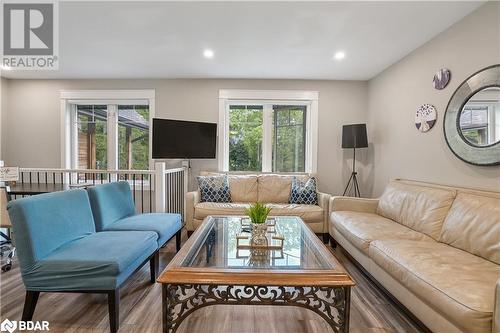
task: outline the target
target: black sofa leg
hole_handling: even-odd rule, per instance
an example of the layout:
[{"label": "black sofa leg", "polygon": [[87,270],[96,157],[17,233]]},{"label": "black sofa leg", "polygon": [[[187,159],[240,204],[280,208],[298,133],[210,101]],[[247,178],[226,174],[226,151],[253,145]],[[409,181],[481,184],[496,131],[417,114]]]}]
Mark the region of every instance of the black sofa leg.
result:
[{"label": "black sofa leg", "polygon": [[151,283],[155,283],[158,275],[159,269],[159,251],[158,251],[151,257],[150,262],[150,279]]},{"label": "black sofa leg", "polygon": [[329,238],[329,239],[331,247],[335,249],[337,247],[337,243],[334,238],[329,235],[328,234]]},{"label": "black sofa leg", "polygon": [[192,236],[191,235],[193,234],[193,231],[187,231],[187,236],[188,238]]},{"label": "black sofa leg", "polygon": [[38,291],[26,291],[26,295],[25,300],[24,307],[22,315],[22,321],[31,321],[34,313],[39,296],[40,292]]},{"label": "black sofa leg", "polygon": [[178,252],[180,250],[181,246],[181,230],[179,230],[176,234],[176,252]]},{"label": "black sofa leg", "polygon": [[329,233],[323,233],[323,243],[325,244],[329,244],[330,237]]},{"label": "black sofa leg", "polygon": [[118,331],[119,327],[119,301],[120,303],[119,289],[114,289],[116,290],[109,291],[108,294],[108,305],[109,313],[110,331],[111,333],[115,333]]}]

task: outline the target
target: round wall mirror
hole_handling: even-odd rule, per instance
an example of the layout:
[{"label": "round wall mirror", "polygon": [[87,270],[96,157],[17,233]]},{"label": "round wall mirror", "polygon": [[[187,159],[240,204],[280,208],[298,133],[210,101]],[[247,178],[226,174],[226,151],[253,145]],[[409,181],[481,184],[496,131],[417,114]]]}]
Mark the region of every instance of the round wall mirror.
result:
[{"label": "round wall mirror", "polygon": [[500,165],[500,65],[495,65],[486,68],[474,74],[462,83],[453,94],[448,104],[444,118],[444,132],[447,144],[454,154],[463,161],[476,165]]},{"label": "round wall mirror", "polygon": [[468,100],[461,110],[459,121],[459,127],[462,137],[470,144],[479,147],[485,147],[493,145],[500,142],[500,86],[498,87],[491,87],[485,88],[477,92],[471,97]]}]

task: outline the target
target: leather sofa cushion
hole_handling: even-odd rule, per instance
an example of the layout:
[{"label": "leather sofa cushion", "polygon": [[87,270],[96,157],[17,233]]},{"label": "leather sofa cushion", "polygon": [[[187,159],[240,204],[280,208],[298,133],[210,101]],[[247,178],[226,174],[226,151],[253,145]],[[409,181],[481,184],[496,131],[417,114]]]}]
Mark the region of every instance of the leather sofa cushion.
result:
[{"label": "leather sofa cushion", "polygon": [[259,175],[258,182],[258,201],[264,203],[288,203],[290,195],[291,189],[291,182],[294,176],[282,175]]},{"label": "leather sofa cushion", "polygon": [[439,242],[430,242],[414,241],[398,239],[399,240],[378,240],[371,243],[369,253],[372,260],[379,266],[405,286],[414,294],[448,319],[463,331],[470,332],[491,332],[495,285],[496,281],[500,275],[500,266],[479,257]]},{"label": "leather sofa cushion", "polygon": [[440,241],[455,247],[477,255],[494,262],[500,265],[500,199],[464,193],[459,193],[452,206],[445,220],[441,234]]},{"label": "leather sofa cushion", "polygon": [[248,202],[252,203],[258,200],[257,192],[258,193],[258,175],[228,175],[231,196],[232,202]]},{"label": "leather sofa cushion", "polygon": [[415,231],[391,220],[372,213],[353,212],[345,211],[339,211],[331,213],[331,227],[334,228],[347,239],[357,248],[368,256],[370,242],[375,240],[388,239],[403,239],[429,241],[434,242],[434,240],[424,234]]},{"label": "leather sofa cushion", "polygon": [[195,210],[194,217],[201,220],[211,215],[245,215],[245,210],[250,207],[250,203],[222,203],[206,202],[202,202],[195,205]]},{"label": "leather sofa cushion", "polygon": [[270,215],[279,216],[296,216],[300,217],[303,221],[307,223],[314,222],[320,222],[324,221],[324,213],[323,209],[319,206],[315,205],[297,204],[266,204],[266,206],[271,208]]},{"label": "leather sofa cushion", "polygon": [[424,233],[436,240],[439,239],[443,222],[451,206],[456,195],[456,191],[429,187],[405,184],[395,181],[391,181],[380,198],[377,213],[380,215],[402,224],[414,230]]},{"label": "leather sofa cushion", "polygon": [[[270,215],[297,216],[302,218],[306,222],[314,222],[323,221],[323,208],[315,205],[287,204],[267,204],[271,209]],[[251,205],[247,203],[219,203],[203,202],[195,205],[195,218],[200,220],[212,215],[245,215],[245,209]]]}]

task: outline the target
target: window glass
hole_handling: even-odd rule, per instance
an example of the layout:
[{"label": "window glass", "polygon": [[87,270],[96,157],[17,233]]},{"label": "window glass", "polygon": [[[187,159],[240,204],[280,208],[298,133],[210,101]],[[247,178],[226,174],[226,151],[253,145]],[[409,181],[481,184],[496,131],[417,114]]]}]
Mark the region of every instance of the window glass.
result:
[{"label": "window glass", "polygon": [[148,105],[118,105],[118,168],[122,170],[145,170],[149,169],[149,109]]},{"label": "window glass", "polygon": [[77,105],[77,164],[77,168],[82,169],[107,169],[107,105]]},{"label": "window glass", "polygon": [[305,129],[306,106],[280,105],[273,105],[274,122],[273,129],[273,172],[304,172],[305,168]]},{"label": "window glass", "polygon": [[263,129],[263,107],[260,105],[231,105],[229,112],[229,171],[262,171],[262,151]]}]

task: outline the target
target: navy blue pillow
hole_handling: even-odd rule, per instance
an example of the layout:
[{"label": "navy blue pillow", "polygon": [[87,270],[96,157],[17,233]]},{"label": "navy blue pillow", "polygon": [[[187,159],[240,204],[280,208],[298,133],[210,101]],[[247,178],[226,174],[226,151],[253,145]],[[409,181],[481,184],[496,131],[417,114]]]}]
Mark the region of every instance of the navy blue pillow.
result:
[{"label": "navy blue pillow", "polygon": [[312,177],[305,181],[301,180],[296,177],[292,178],[291,191],[289,203],[294,204],[300,204],[317,205],[318,203],[316,180],[314,177]]},{"label": "navy blue pillow", "polygon": [[229,187],[229,183],[227,175],[220,175],[216,176],[198,176],[197,178],[201,194],[201,202],[231,202],[231,199]]}]

